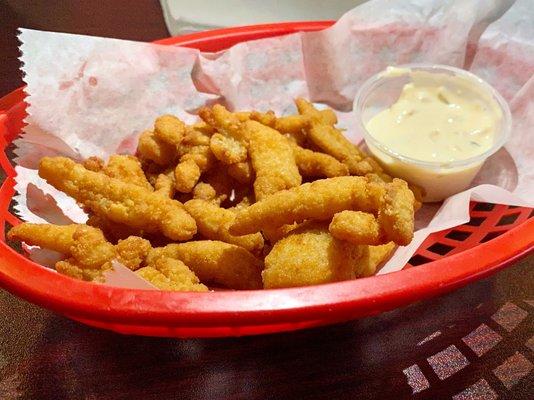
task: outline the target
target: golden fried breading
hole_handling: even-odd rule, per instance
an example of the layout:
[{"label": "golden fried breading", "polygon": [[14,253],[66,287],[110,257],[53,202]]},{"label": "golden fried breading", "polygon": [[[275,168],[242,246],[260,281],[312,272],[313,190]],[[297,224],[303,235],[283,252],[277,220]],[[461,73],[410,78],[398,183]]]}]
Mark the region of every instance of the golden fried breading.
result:
[{"label": "golden fried breading", "polygon": [[215,164],[217,160],[215,158],[209,146],[203,145],[198,145],[187,148],[187,153],[183,154],[180,158],[180,163],[189,160],[193,160],[197,165],[202,173],[203,173],[211,169]]},{"label": "golden fried breading", "polygon": [[173,240],[189,240],[196,232],[196,224],[194,220],[185,210],[180,202],[169,199],[132,184],[128,184],[100,173],[89,171],[82,166],[67,158],[61,157],[44,157],[40,162],[39,175],[53,186],[69,195],[98,215],[102,216],[111,221],[119,223],[151,233],[160,233]]},{"label": "golden fried breading", "polygon": [[185,136],[186,132],[186,126],[181,120],[176,117],[172,115],[162,115],[155,120],[154,129],[154,135],[155,139],[175,147],[178,148],[182,142]]},{"label": "golden fried breading", "polygon": [[385,235],[374,215],[366,212],[345,210],[335,214],[329,226],[329,231],[336,239],[344,240],[357,245],[376,245],[383,244]]},{"label": "golden fried breading", "polygon": [[239,115],[236,113],[232,113],[223,106],[219,104],[216,104],[210,108],[204,107],[200,109],[198,114],[200,118],[208,124],[215,128],[218,132],[231,137],[245,144],[248,142],[248,132],[242,129],[242,122],[248,121],[250,114],[246,113],[244,117]]},{"label": "golden fried breading", "polygon": [[146,131],[141,134],[138,142],[137,153],[141,159],[151,161],[161,166],[167,166],[174,161],[176,153],[175,147],[155,138],[153,131]]},{"label": "golden fried breading", "polygon": [[179,260],[165,257],[163,257],[156,260],[151,264],[136,271],[136,274],[151,283],[158,288],[162,290],[183,291],[207,292],[208,288],[200,282],[198,278],[184,263]]},{"label": "golden fried breading", "polygon": [[272,228],[266,228],[262,230],[264,237],[272,244],[273,244],[284,237],[289,233],[294,230],[298,228],[300,224],[298,223],[292,223],[294,224],[281,225],[283,226]]},{"label": "golden fried breading", "polygon": [[73,235],[79,225],[78,224],[62,225],[27,223],[25,222],[11,228],[6,236],[8,240],[22,241],[29,245],[34,245],[62,253],[66,255],[70,255],[70,249],[74,242]]},{"label": "golden fried breading", "polygon": [[207,137],[209,138],[214,132],[215,134],[215,130],[214,128],[203,121],[199,121],[192,125],[187,127],[188,129],[187,128],[188,133],[191,131],[195,131],[202,134]]},{"label": "golden fried breading", "polygon": [[275,125],[277,119],[276,116],[273,111],[272,112],[271,110],[264,113],[256,111],[251,111],[249,115],[249,119],[251,119],[261,123],[261,124],[266,125],[272,127]]},{"label": "golden fried breading", "polygon": [[133,184],[144,188],[152,192],[153,188],[148,181],[142,169],[140,161],[135,156],[127,155],[111,155],[107,164],[102,170],[102,172],[110,177],[118,179],[124,182]]},{"label": "golden fried breading", "polygon": [[330,220],[335,214],[344,210],[359,210],[369,212],[377,211],[385,190],[383,185],[371,183],[364,177],[337,177],[319,180],[276,193],[254,204],[238,213],[235,221],[229,231],[234,234],[244,234],[256,232],[266,228],[271,228],[303,221],[307,219],[324,220]]},{"label": "golden fried breading", "polygon": [[274,244],[272,249],[265,259],[265,268],[262,274],[264,289],[305,286],[340,281],[354,278],[354,268],[361,255],[361,246],[356,246],[336,239],[331,236],[324,224],[305,224]]},{"label": "golden fried breading", "polygon": [[390,242],[385,244],[377,246],[361,246],[362,250],[362,255],[357,264],[355,269],[355,273],[356,277],[365,277],[373,275],[376,273],[377,267],[381,265],[392,253],[396,246],[393,242]]},{"label": "golden fried breading", "polygon": [[193,159],[189,158],[178,163],[174,171],[174,184],[176,190],[182,193],[190,193],[194,187],[197,183],[201,175],[201,171],[199,167]]},{"label": "golden fried breading", "polygon": [[325,121],[324,115],[314,108],[312,104],[301,98],[295,101],[300,114],[310,117],[310,125],[307,137],[324,152],[332,156],[347,165],[350,173],[356,175],[363,175],[373,171],[371,165],[365,160],[361,151],[355,146],[337,129],[331,124]]},{"label": "golden fried breading", "polygon": [[388,240],[394,241],[397,245],[406,245],[410,243],[413,237],[414,223],[414,204],[415,200],[413,192],[409,189],[407,183],[400,179],[394,178],[392,182],[386,185],[386,193],[384,197],[384,203],[381,207],[378,214],[378,221],[384,232]]},{"label": "golden fried breading", "polygon": [[205,133],[202,131],[194,129],[190,126],[186,127],[186,132],[181,144],[182,147],[203,146],[209,146],[210,142],[210,138],[214,131],[212,127],[202,122],[202,124],[210,128],[213,132],[209,134]]},{"label": "golden fried breading", "polygon": [[194,199],[185,203],[184,206],[191,216],[196,220],[198,232],[207,239],[214,240],[218,240],[240,246],[253,253],[256,254],[263,248],[264,243],[262,235],[258,233],[240,236],[235,236],[229,233],[228,228],[234,221],[235,217],[235,213],[230,210],[222,208],[213,202],[199,199]]},{"label": "golden fried breading", "polygon": [[[73,244],[70,248],[70,255],[76,260],[76,264],[85,269],[100,269],[104,264],[108,263],[117,256],[114,246],[106,240],[102,231],[96,228],[85,225],[79,225],[73,235]],[[106,266],[106,270],[110,268],[110,266]]]},{"label": "golden fried breading", "polygon": [[194,188],[192,193],[193,195],[193,199],[199,199],[207,201],[211,201],[219,205],[222,200],[217,194],[216,190],[209,183],[199,182]]},{"label": "golden fried breading", "polygon": [[207,282],[233,289],[261,289],[261,274],[262,262],[242,247],[218,241],[202,240],[175,244],[170,244],[164,247],[152,249],[147,258],[149,266],[156,259],[160,257],[168,257],[178,259],[187,265],[199,278],[203,282]]},{"label": "golden fried breading", "polygon": [[223,135],[219,133],[215,133],[210,140],[210,148],[215,157],[224,164],[231,164],[243,162],[247,159],[247,148],[237,140],[232,137]]},{"label": "golden fried breading", "polygon": [[295,156],[295,161],[302,176],[307,177],[333,177],[350,175],[347,166],[328,154],[317,152],[307,149],[301,147],[296,144],[289,142],[292,148]]},{"label": "golden fried breading", "polygon": [[154,184],[154,193],[162,195],[169,198],[173,198],[175,193],[175,189],[174,174],[170,175],[171,174],[159,174]]},{"label": "golden fried breading", "polygon": [[86,222],[87,225],[100,229],[104,234],[107,239],[111,242],[115,243],[120,240],[125,239],[130,236],[144,236],[143,230],[135,228],[122,224],[114,222],[100,215],[90,214],[88,219]]},{"label": "golden fried breading", "polygon": [[134,271],[138,269],[144,261],[152,247],[148,240],[135,236],[131,236],[123,240],[121,240],[115,245],[115,249],[118,261],[122,263],[125,266]]},{"label": "golden fried breading", "polygon": [[250,139],[249,152],[252,164],[256,177],[254,183],[254,190],[257,202],[272,194],[284,189],[292,188],[301,184],[302,179],[295,162],[295,157],[287,139],[277,131],[255,121],[248,121],[243,123],[244,128],[248,133]]},{"label": "golden fried breading", "polygon": [[228,174],[238,182],[241,184],[246,185],[250,184],[254,179],[255,175],[250,160],[246,160],[246,161],[228,165],[227,170]]},{"label": "golden fried breading", "polygon": [[105,165],[104,161],[100,158],[95,156],[92,156],[85,160],[84,159],[83,165],[85,168],[94,172],[99,172],[103,169]]}]

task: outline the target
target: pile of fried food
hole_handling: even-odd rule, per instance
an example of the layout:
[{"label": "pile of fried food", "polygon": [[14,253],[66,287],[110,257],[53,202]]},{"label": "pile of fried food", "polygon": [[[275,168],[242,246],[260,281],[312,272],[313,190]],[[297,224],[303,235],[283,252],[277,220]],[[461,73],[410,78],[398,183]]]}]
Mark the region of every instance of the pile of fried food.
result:
[{"label": "pile of fried food", "polygon": [[236,289],[280,288],[311,285],[369,276],[393,252],[395,245],[407,245],[413,237],[414,211],[419,204],[406,182],[387,175],[376,162],[344,136],[335,126],[337,119],[332,109],[319,110],[306,100],[296,99],[298,114],[280,117],[271,112],[230,112],[221,104],[199,110],[200,122],[189,126],[174,116],[164,115],[156,119],[154,129],[140,134],[136,156],[114,155],[106,162],[94,156],[80,163],[64,157],[44,157],[40,162],[39,175],[52,185],[75,199],[89,215],[87,224],[58,225],[23,223],[11,229],[7,238],[63,253],[65,259],[56,263],[57,271],[72,277],[97,282],[104,282],[104,272],[112,267],[111,262],[115,259],[161,290],[207,291],[209,286]]}]

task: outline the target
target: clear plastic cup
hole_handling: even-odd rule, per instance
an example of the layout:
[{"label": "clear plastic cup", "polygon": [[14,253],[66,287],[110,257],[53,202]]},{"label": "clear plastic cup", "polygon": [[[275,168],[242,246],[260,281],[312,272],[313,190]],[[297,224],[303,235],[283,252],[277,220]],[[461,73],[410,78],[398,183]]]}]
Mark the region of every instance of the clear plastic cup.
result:
[{"label": "clear plastic cup", "polygon": [[[423,201],[428,202],[439,201],[464,190],[469,186],[487,158],[499,150],[511,135],[511,114],[507,103],[493,87],[472,73],[453,67],[441,65],[409,64],[397,67],[390,71],[383,71],[373,76],[362,85],[354,101],[353,109],[367,146],[387,172],[420,187],[423,192]],[[418,77],[418,81],[428,85],[445,86],[451,90],[462,89],[462,95],[469,96],[491,111],[496,113],[497,123],[492,147],[477,156],[445,163],[437,161],[424,161],[405,156],[388,148],[387,144],[380,142],[367,131],[366,124],[371,118],[397,101],[404,85],[412,81],[410,74],[412,72],[422,72],[423,78]]]}]

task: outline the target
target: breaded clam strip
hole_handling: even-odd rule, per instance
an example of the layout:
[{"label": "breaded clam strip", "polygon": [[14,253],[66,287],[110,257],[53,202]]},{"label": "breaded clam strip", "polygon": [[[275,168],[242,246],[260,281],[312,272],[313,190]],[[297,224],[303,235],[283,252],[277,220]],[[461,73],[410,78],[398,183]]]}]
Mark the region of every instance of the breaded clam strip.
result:
[{"label": "breaded clam strip", "polygon": [[347,165],[351,174],[358,175],[363,175],[373,171],[372,166],[365,160],[361,151],[353,144],[337,129],[332,125],[326,122],[321,113],[314,108],[312,104],[301,98],[295,101],[300,114],[310,117],[310,126],[307,137],[317,146],[323,151],[328,154]]},{"label": "breaded clam strip", "polygon": [[26,223],[22,223],[12,228],[11,228],[7,235],[8,240],[15,240],[24,242],[29,245],[33,245],[59,252],[66,255],[70,255],[70,249],[74,242],[73,235],[79,225],[78,224],[62,225],[44,224]]},{"label": "breaded clam strip", "polygon": [[346,210],[356,210],[373,213],[378,213],[378,221],[385,233],[385,240],[391,240],[401,245],[409,243],[413,235],[414,217],[414,201],[413,194],[408,188],[404,181],[397,179],[388,184],[379,184],[370,182],[364,177],[336,177],[316,181],[274,194],[262,200],[239,212],[234,223],[229,229],[232,234],[241,235],[296,222],[300,222],[307,219],[322,220],[330,220],[336,213]]},{"label": "breaded clam strip", "polygon": [[373,214],[359,211],[346,210],[339,213],[335,214],[329,226],[329,231],[334,237],[359,245],[361,244],[374,245],[384,244],[384,233],[379,224],[376,218]]},{"label": "breaded clam strip", "polygon": [[296,163],[301,174],[306,177],[328,177],[345,176],[349,174],[347,166],[328,154],[313,151],[299,146],[293,142],[289,141],[294,153]]},{"label": "breaded clam strip", "polygon": [[138,269],[135,273],[151,283],[155,286],[162,290],[206,292],[208,288],[200,282],[197,276],[180,260],[166,257],[161,257],[148,266]]},{"label": "breaded clam strip", "polygon": [[110,177],[118,179],[124,182],[134,184],[150,191],[153,190],[145,175],[140,162],[135,156],[127,155],[112,155],[109,159],[107,165],[103,168],[102,172]]},{"label": "breaded clam strip", "polygon": [[381,227],[384,231],[387,239],[393,241],[399,245],[406,245],[410,243],[413,237],[414,223],[414,208],[415,200],[413,192],[409,189],[407,183],[403,180],[394,178],[392,182],[385,185],[386,191],[383,204],[378,214],[378,221]]},{"label": "breaded clam strip", "polygon": [[254,253],[259,251],[263,248],[264,242],[261,233],[252,234],[241,236],[235,236],[229,233],[228,229],[235,219],[235,212],[220,207],[212,201],[197,199],[193,199],[184,204],[186,209],[197,222],[198,232],[204,237],[211,240],[218,240],[240,246]]},{"label": "breaded clam strip", "polygon": [[355,272],[356,278],[370,276],[375,274],[378,266],[380,266],[392,253],[396,246],[393,242],[390,242],[385,244],[377,246],[359,246],[362,250],[362,254],[356,265]]},{"label": "breaded clam strip", "polygon": [[175,147],[154,137],[154,132],[150,131],[145,131],[140,135],[138,143],[137,152],[138,156],[142,159],[151,161],[161,166],[167,166],[173,162],[176,155],[176,151]]},{"label": "breaded clam strip", "polygon": [[377,211],[385,190],[382,184],[369,183],[365,177],[354,177],[341,177],[329,178],[303,184],[294,188],[276,193],[254,204],[238,213],[235,221],[229,230],[234,234],[246,234],[260,231],[265,228],[276,227],[297,222],[301,222],[307,219],[324,220],[330,220],[334,214],[344,210],[354,209],[369,212]]},{"label": "breaded clam strip", "polygon": [[196,222],[185,210],[182,204],[178,201],[169,199],[132,184],[128,184],[100,173],[89,171],[82,166],[67,158],[61,157],[44,157],[40,162],[39,175],[56,188],[64,192],[93,211],[96,215],[101,215],[112,221],[120,223],[152,233],[160,233],[173,240],[190,240],[196,232]]},{"label": "breaded clam strip", "polygon": [[229,111],[223,106],[219,104],[216,104],[210,108],[205,107],[200,109],[198,114],[201,119],[214,128],[221,134],[232,137],[237,140],[245,144],[248,142],[247,133],[241,129],[241,121],[238,115]]},{"label": "breaded clam strip", "polygon": [[180,260],[194,272],[202,282],[208,282],[234,289],[258,289],[262,287],[261,278],[262,262],[242,247],[219,241],[201,240],[175,244],[170,244],[164,247],[156,248],[151,251],[147,258],[147,264],[152,264],[157,258],[168,257]]},{"label": "breaded clam strip", "polygon": [[359,261],[362,246],[355,246],[349,243],[333,238],[329,233],[324,224],[316,223],[312,224],[304,223],[302,227],[297,228],[279,241],[275,243],[271,251],[265,258],[265,269],[262,274],[264,289],[305,286],[345,280],[354,278],[354,272]]},{"label": "breaded clam strip", "polygon": [[154,136],[156,139],[173,146],[177,149],[179,147],[186,134],[186,126],[181,120],[176,117],[172,115],[162,115],[155,120],[154,127]]},{"label": "breaded clam strip", "polygon": [[277,131],[271,128],[254,121],[247,121],[243,123],[243,129],[247,132],[250,139],[249,152],[252,165],[256,175],[254,183],[254,190],[257,202],[281,190],[297,186],[301,184],[302,179],[297,167],[292,149],[287,139]]}]

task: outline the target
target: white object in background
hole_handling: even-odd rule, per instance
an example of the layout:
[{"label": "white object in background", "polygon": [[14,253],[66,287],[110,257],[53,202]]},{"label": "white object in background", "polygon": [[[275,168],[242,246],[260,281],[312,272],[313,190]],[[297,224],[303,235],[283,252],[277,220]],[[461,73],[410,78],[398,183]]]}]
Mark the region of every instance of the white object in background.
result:
[{"label": "white object in background", "polygon": [[330,20],[336,20],[349,10],[367,0],[229,0],[221,0],[217,1],[209,0],[160,0],[167,26],[171,35],[175,35],[215,28],[285,21]]}]

